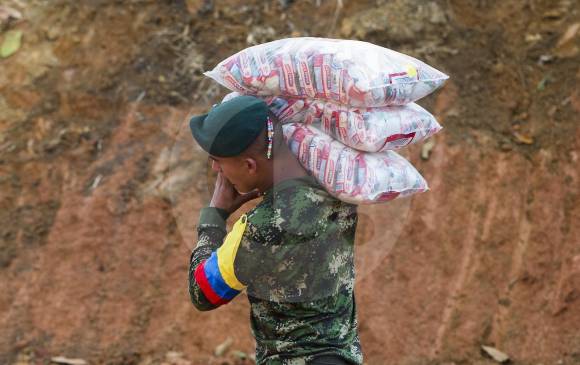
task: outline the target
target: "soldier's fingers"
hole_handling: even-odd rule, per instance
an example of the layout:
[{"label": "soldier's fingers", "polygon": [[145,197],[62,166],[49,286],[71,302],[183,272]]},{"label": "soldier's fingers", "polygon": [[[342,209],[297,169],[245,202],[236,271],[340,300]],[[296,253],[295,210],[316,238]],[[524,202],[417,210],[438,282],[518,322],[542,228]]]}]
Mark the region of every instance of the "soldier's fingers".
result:
[{"label": "soldier's fingers", "polygon": [[224,186],[229,188],[233,188],[233,185],[224,175],[223,180]]},{"label": "soldier's fingers", "polygon": [[229,192],[234,191],[233,185],[231,183],[222,173],[220,173],[216,182],[216,189],[221,191],[223,192],[227,191]]},{"label": "soldier's fingers", "polygon": [[222,184],[223,182],[223,176],[221,172],[219,172],[217,173],[216,182],[216,186],[218,186]]}]

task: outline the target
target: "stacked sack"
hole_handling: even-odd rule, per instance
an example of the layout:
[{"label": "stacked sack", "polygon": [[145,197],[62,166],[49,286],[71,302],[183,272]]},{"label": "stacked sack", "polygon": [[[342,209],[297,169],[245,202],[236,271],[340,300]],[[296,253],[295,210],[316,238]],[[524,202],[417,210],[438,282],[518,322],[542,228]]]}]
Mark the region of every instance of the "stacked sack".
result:
[{"label": "stacked sack", "polygon": [[250,47],[229,57],[205,74],[235,92],[227,97],[233,97],[238,93],[263,97],[283,124],[285,138],[291,150],[305,169],[309,171],[327,191],[341,200],[356,204],[376,203],[429,190],[426,181],[408,161],[393,151],[409,144],[421,141],[438,132],[442,128],[432,115],[414,102],[441,87],[448,76],[418,60],[391,50],[361,41],[314,38],[289,38]]}]

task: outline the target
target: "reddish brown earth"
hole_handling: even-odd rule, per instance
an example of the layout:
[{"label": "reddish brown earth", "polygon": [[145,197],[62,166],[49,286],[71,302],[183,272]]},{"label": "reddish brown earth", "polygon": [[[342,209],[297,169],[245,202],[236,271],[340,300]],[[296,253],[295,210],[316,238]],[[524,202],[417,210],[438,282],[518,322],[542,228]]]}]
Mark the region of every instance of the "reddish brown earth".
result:
[{"label": "reddish brown earth", "polygon": [[[193,143],[186,128],[187,115],[204,110],[226,92],[200,75],[226,56],[253,43],[293,35],[361,38],[419,57],[452,76],[446,87],[420,103],[434,111],[444,126],[428,160],[420,160],[420,145],[406,153],[429,181],[432,191],[409,199],[362,209],[357,242],[357,301],[362,342],[367,364],[493,364],[480,354],[480,345],[491,345],[509,354],[515,364],[580,364],[580,137],[579,36],[575,29],[580,9],[576,1],[531,0],[479,1],[345,1],[342,9],[335,1],[296,1],[283,11],[279,1],[216,1],[214,8],[204,12],[202,1],[55,1],[49,2],[8,0],[2,3],[23,13],[21,21],[0,21],[0,40],[10,28],[24,31],[22,48],[0,64],[0,364],[46,364],[54,355],[85,359],[91,363],[122,364],[249,364],[238,351],[251,355],[254,344],[249,330],[247,301],[243,296],[219,310],[200,314],[190,305],[186,286],[189,251],[195,243],[194,232],[198,211],[207,201],[208,179],[204,156]],[[214,349],[230,339],[232,343],[222,356],[215,356]]]}]

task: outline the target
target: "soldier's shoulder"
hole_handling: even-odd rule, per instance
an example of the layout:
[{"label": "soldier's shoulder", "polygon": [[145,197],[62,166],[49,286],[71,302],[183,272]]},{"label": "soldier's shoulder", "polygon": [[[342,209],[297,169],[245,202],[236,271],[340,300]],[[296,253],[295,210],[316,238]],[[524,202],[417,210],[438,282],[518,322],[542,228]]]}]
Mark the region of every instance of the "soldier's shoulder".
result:
[{"label": "soldier's shoulder", "polygon": [[245,234],[251,241],[264,243],[277,241],[282,231],[276,225],[276,213],[272,205],[272,202],[267,197],[255,207],[246,213],[247,219]]},{"label": "soldier's shoulder", "polygon": [[311,179],[297,179],[293,181],[287,181],[276,186],[264,196],[263,200],[254,208],[247,213],[247,234],[257,240],[278,241],[274,238],[291,235],[306,236],[313,235],[317,232],[325,231],[330,221],[336,222],[338,218],[346,217],[356,213],[356,206],[341,201],[332,196]]}]

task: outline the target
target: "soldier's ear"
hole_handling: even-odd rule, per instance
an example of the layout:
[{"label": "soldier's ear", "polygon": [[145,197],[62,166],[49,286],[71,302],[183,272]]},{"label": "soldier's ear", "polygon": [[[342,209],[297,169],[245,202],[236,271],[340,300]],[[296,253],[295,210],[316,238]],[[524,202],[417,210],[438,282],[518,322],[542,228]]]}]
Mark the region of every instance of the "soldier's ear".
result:
[{"label": "soldier's ear", "polygon": [[255,175],[257,172],[257,164],[256,160],[250,157],[246,157],[244,160],[244,163],[247,171],[249,175]]}]

